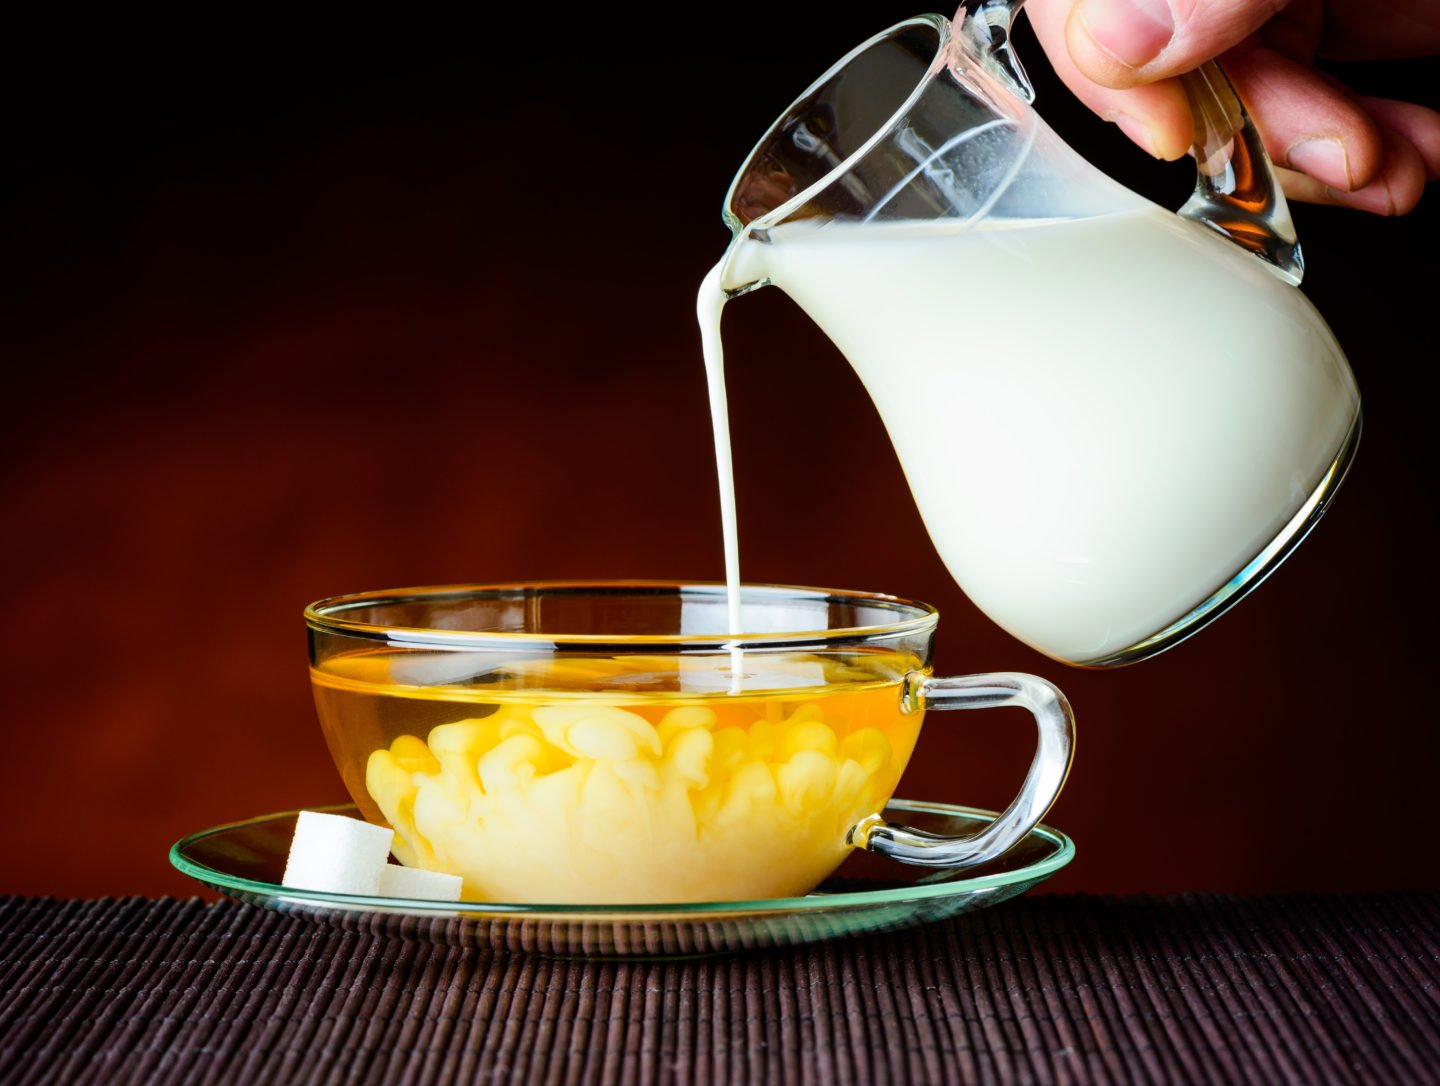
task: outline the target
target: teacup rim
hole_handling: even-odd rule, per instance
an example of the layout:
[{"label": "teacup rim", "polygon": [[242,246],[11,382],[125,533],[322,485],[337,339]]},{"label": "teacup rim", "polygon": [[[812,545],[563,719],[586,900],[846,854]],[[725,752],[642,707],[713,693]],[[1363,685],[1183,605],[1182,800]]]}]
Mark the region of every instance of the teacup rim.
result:
[{"label": "teacup rim", "polygon": [[933,604],[897,595],[860,590],[761,582],[741,582],[741,592],[783,593],[788,596],[876,604],[911,613],[895,622],[828,629],[730,633],[626,634],[539,632],[492,630],[452,630],[367,623],[344,619],[330,611],[416,598],[442,598],[532,592],[569,592],[644,589],[692,590],[724,599],[727,587],[724,582],[697,580],[605,579],[564,579],[428,585],[330,595],[305,606],[303,614],[309,629],[386,642],[473,649],[486,645],[540,645],[573,644],[624,648],[666,646],[698,651],[737,645],[752,647],[802,647],[835,642],[868,642],[934,631],[941,613]]}]

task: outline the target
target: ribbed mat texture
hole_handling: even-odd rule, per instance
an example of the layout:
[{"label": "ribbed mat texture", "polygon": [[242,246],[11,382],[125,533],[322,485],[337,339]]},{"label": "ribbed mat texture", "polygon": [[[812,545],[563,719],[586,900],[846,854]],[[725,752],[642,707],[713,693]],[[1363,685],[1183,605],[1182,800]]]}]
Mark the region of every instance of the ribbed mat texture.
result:
[{"label": "ribbed mat texture", "polygon": [[404,942],[230,903],[136,899],[87,901],[0,897],[0,1083],[634,1083],[1116,1083],[1440,1083],[1440,897],[1392,894],[1368,896],[1122,898],[1039,896],[911,931],[764,953],[676,962],[563,961]]}]

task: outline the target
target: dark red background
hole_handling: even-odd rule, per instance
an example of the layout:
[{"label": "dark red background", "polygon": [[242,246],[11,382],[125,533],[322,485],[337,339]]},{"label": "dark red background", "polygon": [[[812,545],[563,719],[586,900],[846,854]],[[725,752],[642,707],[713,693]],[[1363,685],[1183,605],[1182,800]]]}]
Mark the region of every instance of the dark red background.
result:
[{"label": "dark red background", "polygon": [[[765,17],[640,7],[546,18],[325,28],[167,24],[35,29],[10,40],[4,207],[4,570],[4,890],[74,895],[192,892],[164,859],[176,837],[216,822],[343,799],[309,704],[300,607],[329,593],[410,584],[576,577],[719,578],[722,570],[710,435],[692,306],[697,281],[726,243],[718,207],[733,170],[775,113],[845,48],[913,9],[883,2],[863,14],[770,4]],[[1049,820],[1078,840],[1079,860],[1050,887],[1110,891],[1440,888],[1430,822],[1437,755],[1434,421],[1435,193],[1418,213],[1394,222],[1308,206],[1295,211],[1311,265],[1305,288],[1347,347],[1365,396],[1366,432],[1351,479],[1318,531],[1256,595],[1198,638],[1154,661],[1110,674],[1069,671],[1007,638],[966,602],[930,548],[878,419],[846,365],[817,329],[777,291],[746,298],[726,318],[746,578],[864,588],[925,598],[941,606],[940,670],[1034,670],[1064,686],[1082,729],[1074,775]],[[1022,719],[935,715],[901,792],[911,797],[997,805],[1009,799],[1029,752]],[[1067,99],[1026,37],[1043,113],[1087,155],[1150,196],[1177,207],[1191,184],[1186,166],[1152,164]],[[1370,90],[1433,99],[1434,63],[1344,68]],[[1175,335],[1225,335],[1223,313]]]}]

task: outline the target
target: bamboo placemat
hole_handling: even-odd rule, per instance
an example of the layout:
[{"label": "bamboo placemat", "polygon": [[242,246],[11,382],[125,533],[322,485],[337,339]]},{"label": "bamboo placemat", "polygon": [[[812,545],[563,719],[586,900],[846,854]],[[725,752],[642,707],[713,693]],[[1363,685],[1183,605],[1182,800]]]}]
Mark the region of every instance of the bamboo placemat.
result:
[{"label": "bamboo placemat", "polygon": [[0,1081],[20,1083],[827,1083],[1440,1083],[1440,896],[1393,895],[1129,898],[1041,896],[913,930],[816,946],[679,962],[565,961],[400,941],[234,904],[130,898],[90,901],[0,897]]}]

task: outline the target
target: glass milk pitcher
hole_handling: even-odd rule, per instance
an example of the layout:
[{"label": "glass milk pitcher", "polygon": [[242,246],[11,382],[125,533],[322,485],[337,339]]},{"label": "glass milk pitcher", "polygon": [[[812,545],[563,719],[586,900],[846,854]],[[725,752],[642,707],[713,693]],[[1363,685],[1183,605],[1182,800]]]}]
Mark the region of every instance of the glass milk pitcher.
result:
[{"label": "glass milk pitcher", "polygon": [[1031,87],[1009,46],[1009,27],[1021,0],[962,7],[955,21],[932,15],[908,20],[864,42],[813,84],[767,132],[736,175],[723,214],[734,235],[721,272],[727,295],[774,283],[798,303],[849,359],[883,418],[931,538],[958,584],[999,626],[1057,660],[1093,668],[1134,662],[1173,645],[1222,613],[1277,565],[1317,521],[1345,475],[1359,436],[1359,398],[1353,374],[1325,322],[1296,287],[1303,268],[1288,211],[1258,136],[1223,73],[1213,64],[1184,78],[1196,121],[1197,188],[1178,215],[1160,208],[1099,172],[1062,142],[1031,107]]}]

